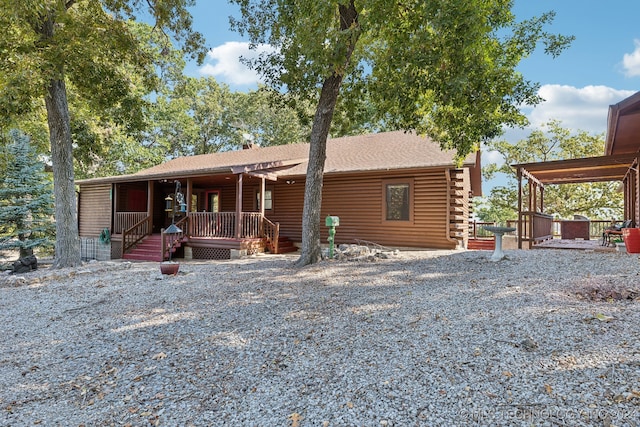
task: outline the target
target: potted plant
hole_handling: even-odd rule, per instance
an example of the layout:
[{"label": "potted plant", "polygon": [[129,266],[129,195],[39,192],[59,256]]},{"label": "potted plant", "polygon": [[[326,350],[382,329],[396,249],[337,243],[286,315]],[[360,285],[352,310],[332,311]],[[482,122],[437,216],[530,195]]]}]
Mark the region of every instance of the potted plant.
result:
[{"label": "potted plant", "polygon": [[625,242],[621,236],[617,236],[613,238],[612,237],[611,241],[615,246],[616,247],[616,251],[621,252],[625,252],[626,250]]}]

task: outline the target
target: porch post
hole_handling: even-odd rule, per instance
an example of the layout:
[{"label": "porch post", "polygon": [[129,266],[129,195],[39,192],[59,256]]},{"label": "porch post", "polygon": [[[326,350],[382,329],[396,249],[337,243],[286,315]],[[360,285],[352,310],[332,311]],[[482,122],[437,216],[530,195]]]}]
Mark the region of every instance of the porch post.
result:
[{"label": "porch post", "polygon": [[112,188],[112,198],[113,196],[112,204],[113,208],[114,226],[112,230],[112,234],[118,234],[122,233],[122,224],[120,223],[120,219],[118,215],[119,209],[119,196],[118,198],[119,193],[118,189],[120,184],[115,183]]},{"label": "porch post", "polygon": [[522,249],[522,234],[523,230],[522,223],[523,219],[522,212],[522,172],[521,168],[517,169],[518,193],[518,220],[517,224],[518,244],[518,249]]},{"label": "porch post", "polygon": [[261,200],[260,204],[261,210],[260,209],[261,216],[259,228],[260,230],[260,235],[262,236],[264,235],[264,231],[263,226],[264,228],[265,208],[265,195],[266,191],[265,176],[261,177]]},{"label": "porch post", "polygon": [[243,174],[239,173],[237,178],[236,199],[236,237],[238,240],[241,239],[242,233],[242,204],[243,182]]},{"label": "porch post", "polygon": [[533,212],[538,212],[537,196],[538,188],[537,183],[535,182],[531,183],[531,179],[530,181],[529,179],[531,192],[530,207],[530,211]]},{"label": "porch post", "polygon": [[[185,214],[188,218],[190,211],[191,213],[191,209],[192,201],[191,203],[192,195],[192,180],[191,178],[187,178],[186,201],[185,199],[186,207],[186,212]],[[188,235],[190,236],[192,235],[191,224],[192,221],[189,219],[187,223],[188,227]]]},{"label": "porch post", "polygon": [[640,227],[640,217],[638,217],[638,212],[640,212],[640,173],[638,173],[638,168],[640,168],[640,157],[636,157],[636,162],[632,165],[636,167],[633,171],[633,213],[632,211],[634,226]]},{"label": "porch post", "polygon": [[265,181],[265,177],[261,177],[261,200],[260,204],[261,210],[261,215],[263,219],[265,215],[265,196],[266,190]]},{"label": "porch post", "polygon": [[[153,216],[154,194],[154,189],[155,183],[152,179],[148,181],[147,196],[147,216]],[[149,226],[150,229],[147,230],[148,235],[153,233],[153,220],[151,220]]]}]

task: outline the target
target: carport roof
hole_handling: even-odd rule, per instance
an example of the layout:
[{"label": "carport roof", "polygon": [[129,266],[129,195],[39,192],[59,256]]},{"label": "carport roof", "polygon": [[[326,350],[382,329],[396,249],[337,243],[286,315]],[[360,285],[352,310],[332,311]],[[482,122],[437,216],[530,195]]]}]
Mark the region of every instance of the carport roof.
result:
[{"label": "carport roof", "polygon": [[629,169],[640,155],[636,153],[584,158],[553,161],[534,163],[527,163],[511,165],[517,170],[522,170],[524,175],[528,178],[532,177],[543,184],[562,184],[595,182],[612,181],[622,181]]}]

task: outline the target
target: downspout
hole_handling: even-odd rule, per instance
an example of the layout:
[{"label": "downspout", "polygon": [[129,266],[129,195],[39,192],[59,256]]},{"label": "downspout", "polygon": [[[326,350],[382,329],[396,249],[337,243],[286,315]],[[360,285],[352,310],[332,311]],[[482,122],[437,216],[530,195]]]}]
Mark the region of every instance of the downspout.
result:
[{"label": "downspout", "polygon": [[451,237],[451,233],[450,229],[451,223],[451,211],[452,207],[451,200],[452,199],[451,192],[452,187],[451,184],[451,169],[447,168],[445,171],[445,176],[447,185],[446,188],[446,199],[447,203],[446,212],[446,219],[445,240],[453,244],[454,244],[454,248],[457,248],[459,244],[458,240]]}]

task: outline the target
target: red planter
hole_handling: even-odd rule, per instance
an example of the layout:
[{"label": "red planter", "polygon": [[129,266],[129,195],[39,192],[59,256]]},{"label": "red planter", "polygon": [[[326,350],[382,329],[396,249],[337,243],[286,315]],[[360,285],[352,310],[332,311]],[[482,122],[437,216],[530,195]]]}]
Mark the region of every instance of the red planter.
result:
[{"label": "red planter", "polygon": [[165,275],[175,275],[178,273],[179,267],[179,263],[161,263],[160,266],[161,273]]},{"label": "red planter", "polygon": [[626,249],[628,253],[640,253],[640,228],[623,228],[622,230],[623,238],[625,243]]}]

